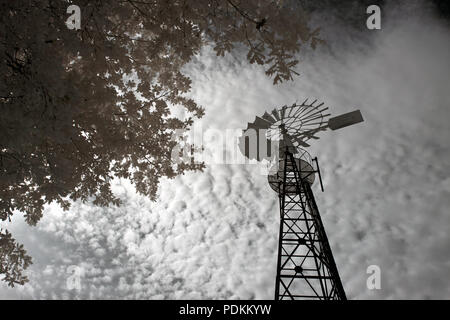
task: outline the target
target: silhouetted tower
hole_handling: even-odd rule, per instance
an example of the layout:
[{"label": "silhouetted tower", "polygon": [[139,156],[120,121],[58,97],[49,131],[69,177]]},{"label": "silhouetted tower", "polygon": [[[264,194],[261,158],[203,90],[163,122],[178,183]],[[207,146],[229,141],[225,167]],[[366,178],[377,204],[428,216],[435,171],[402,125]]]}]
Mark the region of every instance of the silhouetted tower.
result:
[{"label": "silhouetted tower", "polygon": [[318,174],[320,180],[320,172],[317,165],[317,158],[313,159],[316,163],[316,169],[313,168],[313,164],[309,155],[305,150],[301,150],[301,156],[294,157],[293,153],[285,148],[284,157],[281,161],[278,172],[269,176],[270,186],[278,193],[280,209],[280,224],[277,269],[275,295],[275,300],[304,298],[311,299],[322,299],[326,300],[333,299],[344,300],[346,297],[330,247],[311,188],[315,175]]},{"label": "silhouetted tower", "polygon": [[296,104],[272,110],[271,114],[265,113],[261,118],[257,116],[253,123],[249,123],[239,143],[241,150],[248,158],[260,160],[267,159],[275,162],[268,175],[269,186],[279,195],[280,221],[275,300],[294,299],[346,300],[346,296],[330,246],[311,187],[317,176],[323,192],[323,186],[317,158],[312,159],[310,155],[303,147],[308,147],[308,139],[319,139],[314,134],[329,129],[334,130],[363,121],[362,116],[359,110],[325,120],[328,115],[323,113],[327,108],[322,104],[315,105],[316,101],[308,105],[306,99],[301,105]]}]

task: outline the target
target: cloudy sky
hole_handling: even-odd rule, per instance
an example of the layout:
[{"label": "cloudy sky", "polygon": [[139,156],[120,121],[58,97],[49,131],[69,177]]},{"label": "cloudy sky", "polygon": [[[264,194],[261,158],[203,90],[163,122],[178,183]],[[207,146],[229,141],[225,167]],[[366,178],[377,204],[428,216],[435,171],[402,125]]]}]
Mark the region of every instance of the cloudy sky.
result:
[{"label": "cloudy sky", "polygon": [[[206,108],[206,115],[199,123],[204,128],[221,130],[243,128],[264,111],[310,97],[325,102],[335,115],[359,108],[365,119],[364,123],[334,132],[324,132],[308,151],[319,157],[325,188],[324,194],[317,186],[313,188],[347,296],[351,299],[450,299],[450,142],[450,39],[449,24],[427,5],[417,0],[383,6],[382,30],[372,31],[354,25],[365,20],[351,19],[349,12],[336,14],[335,8],[316,14],[314,23],[322,25],[322,34],[329,45],[301,54],[300,75],[292,82],[275,87],[259,67],[246,64],[237,53],[218,60],[208,48],[185,70],[195,80],[191,95]],[[162,183],[158,200],[153,202],[137,194],[126,180],[115,180],[114,191],[125,203],[119,208],[98,208],[89,203],[75,202],[67,213],[56,206],[48,206],[37,227],[28,227],[18,214],[8,228],[33,258],[34,263],[28,270],[30,282],[23,287],[9,288],[0,283],[0,298],[47,299],[73,298],[180,299],[272,299],[274,292],[279,213],[277,198],[256,166],[211,164],[202,172],[191,173]],[[368,265],[378,265],[381,270],[381,290],[369,290],[366,285]],[[79,287],[74,288],[74,274],[79,276]],[[214,142],[205,141],[206,149]]]}]

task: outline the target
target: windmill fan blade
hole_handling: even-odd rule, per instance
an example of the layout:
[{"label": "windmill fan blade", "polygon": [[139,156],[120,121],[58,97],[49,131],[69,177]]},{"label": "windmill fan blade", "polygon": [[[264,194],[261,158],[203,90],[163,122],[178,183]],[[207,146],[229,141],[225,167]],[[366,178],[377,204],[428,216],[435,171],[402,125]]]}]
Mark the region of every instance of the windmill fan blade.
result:
[{"label": "windmill fan blade", "polygon": [[[321,111],[320,106],[323,104],[316,106],[312,106],[308,109],[306,109],[302,112],[300,113],[301,119],[305,119],[312,116],[319,114],[328,109],[328,107],[324,107]],[[305,111],[307,112],[304,112]]]},{"label": "windmill fan blade", "polygon": [[328,126],[331,130],[335,130],[352,125],[358,123],[363,122],[364,120],[360,111],[361,110],[356,110],[351,112],[343,114],[342,115],[331,118],[328,121]]},{"label": "windmill fan blade", "polygon": [[273,109],[272,112],[273,115],[278,122],[280,119],[280,117],[278,113],[277,109]]},{"label": "windmill fan blade", "polygon": [[276,122],[276,121],[271,115],[266,112],[265,112],[263,116],[261,117],[270,123],[272,124]]},{"label": "windmill fan blade", "polygon": [[296,137],[295,136],[294,141],[298,143],[298,145],[305,147],[309,147],[310,145],[304,141],[301,137]]},{"label": "windmill fan blade", "polygon": [[307,143],[303,141],[300,141],[299,144],[300,146],[304,147],[308,147],[311,146]]},{"label": "windmill fan blade", "polygon": [[316,136],[315,137],[314,132],[306,131],[308,132],[305,132],[296,136],[294,140],[300,143],[301,142],[306,143],[304,142],[310,139],[318,139],[320,138]]},{"label": "windmill fan blade", "polygon": [[310,138],[315,139],[319,139],[319,137],[315,136],[315,134],[321,131],[324,131],[329,127],[325,125],[317,128],[302,132],[302,133],[296,136],[298,139],[302,139],[302,137],[307,137],[308,139]]},{"label": "windmill fan blade", "polygon": [[254,122],[252,123],[248,123],[247,128],[247,130],[246,131],[250,129],[255,129],[257,132],[259,129],[263,129],[263,128],[259,126],[259,125]]},{"label": "windmill fan blade", "polygon": [[284,119],[285,118],[285,114],[287,107],[286,105],[282,107],[280,111],[281,119]]},{"label": "windmill fan blade", "polygon": [[328,107],[325,108],[316,110],[312,113],[301,117],[302,121],[318,119],[319,118],[323,118],[328,116],[332,114],[324,114],[322,113],[328,109]]},{"label": "windmill fan blade", "polygon": [[271,123],[257,116],[256,115],[255,120],[253,123],[253,128],[256,129],[268,129],[271,125]]}]

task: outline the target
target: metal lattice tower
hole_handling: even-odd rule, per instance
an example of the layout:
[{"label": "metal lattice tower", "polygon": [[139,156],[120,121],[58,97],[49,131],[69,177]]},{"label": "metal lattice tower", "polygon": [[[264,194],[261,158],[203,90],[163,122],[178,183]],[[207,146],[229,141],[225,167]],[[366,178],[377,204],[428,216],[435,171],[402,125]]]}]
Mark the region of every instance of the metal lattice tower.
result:
[{"label": "metal lattice tower", "polygon": [[[323,103],[316,105],[316,100],[308,104],[306,99],[302,104],[295,104],[272,110],[270,114],[266,112],[262,117],[256,117],[254,122],[248,124],[239,142],[239,148],[248,159],[277,161],[268,175],[269,186],[278,193],[280,209],[280,225],[275,296],[275,300],[294,299],[346,300],[346,296],[330,246],[311,187],[317,175],[323,192],[323,187],[317,157],[313,159],[303,147],[309,147],[308,140],[317,139],[316,133],[330,129],[335,130],[364,121],[359,110],[325,120],[330,114],[324,113],[329,107],[323,107]],[[277,146],[277,152],[268,151],[275,145]]]},{"label": "metal lattice tower", "polygon": [[311,188],[311,183],[313,175],[319,172],[318,168],[313,170],[312,164],[308,162],[308,154],[304,150],[301,158],[294,158],[293,154],[286,149],[276,180],[271,175],[271,186],[278,190],[280,209],[280,225],[275,296],[275,300],[292,299],[346,300],[346,296],[338,272],[319,212]]}]

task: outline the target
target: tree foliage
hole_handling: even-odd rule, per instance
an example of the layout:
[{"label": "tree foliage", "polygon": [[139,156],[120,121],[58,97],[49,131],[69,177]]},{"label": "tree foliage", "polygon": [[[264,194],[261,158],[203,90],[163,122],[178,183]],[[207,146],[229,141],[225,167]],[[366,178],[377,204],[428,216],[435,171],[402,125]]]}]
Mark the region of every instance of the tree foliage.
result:
[{"label": "tree foliage", "polygon": [[[75,3],[81,8],[81,30],[70,30],[65,23],[69,15],[65,12],[71,1],[43,0],[1,0],[0,32],[0,220],[9,220],[15,210],[23,212],[29,225],[34,225],[41,219],[44,204],[56,201],[66,210],[70,200],[93,198],[96,205],[120,204],[111,191],[110,182],[113,177],[129,178],[138,192],[155,199],[159,181],[163,177],[172,178],[188,170],[201,169],[201,165],[184,162],[174,163],[171,159],[171,153],[175,145],[171,135],[178,129],[188,129],[192,122],[203,115],[204,109],[185,95],[190,90],[191,80],[180,70],[206,45],[212,46],[219,57],[239,46],[246,46],[248,62],[262,65],[275,84],[292,78],[297,61],[295,57],[302,43],[317,44],[317,30],[311,30],[302,11],[290,4],[269,0],[198,0],[186,1],[146,0],[97,1],[80,0]],[[22,247],[15,244],[8,232],[1,235],[1,271],[9,284],[22,283],[27,279],[17,274],[21,267],[26,268],[31,263]],[[171,108],[176,105],[180,106],[189,114],[185,120],[171,115]]]},{"label": "tree foliage", "polygon": [[3,275],[2,280],[6,282],[10,286],[14,287],[15,283],[22,285],[29,280],[24,274],[23,276],[22,270],[27,268],[31,263],[31,257],[27,256],[25,250],[22,245],[16,243],[11,234],[6,230],[4,231],[0,228],[0,274]]}]

